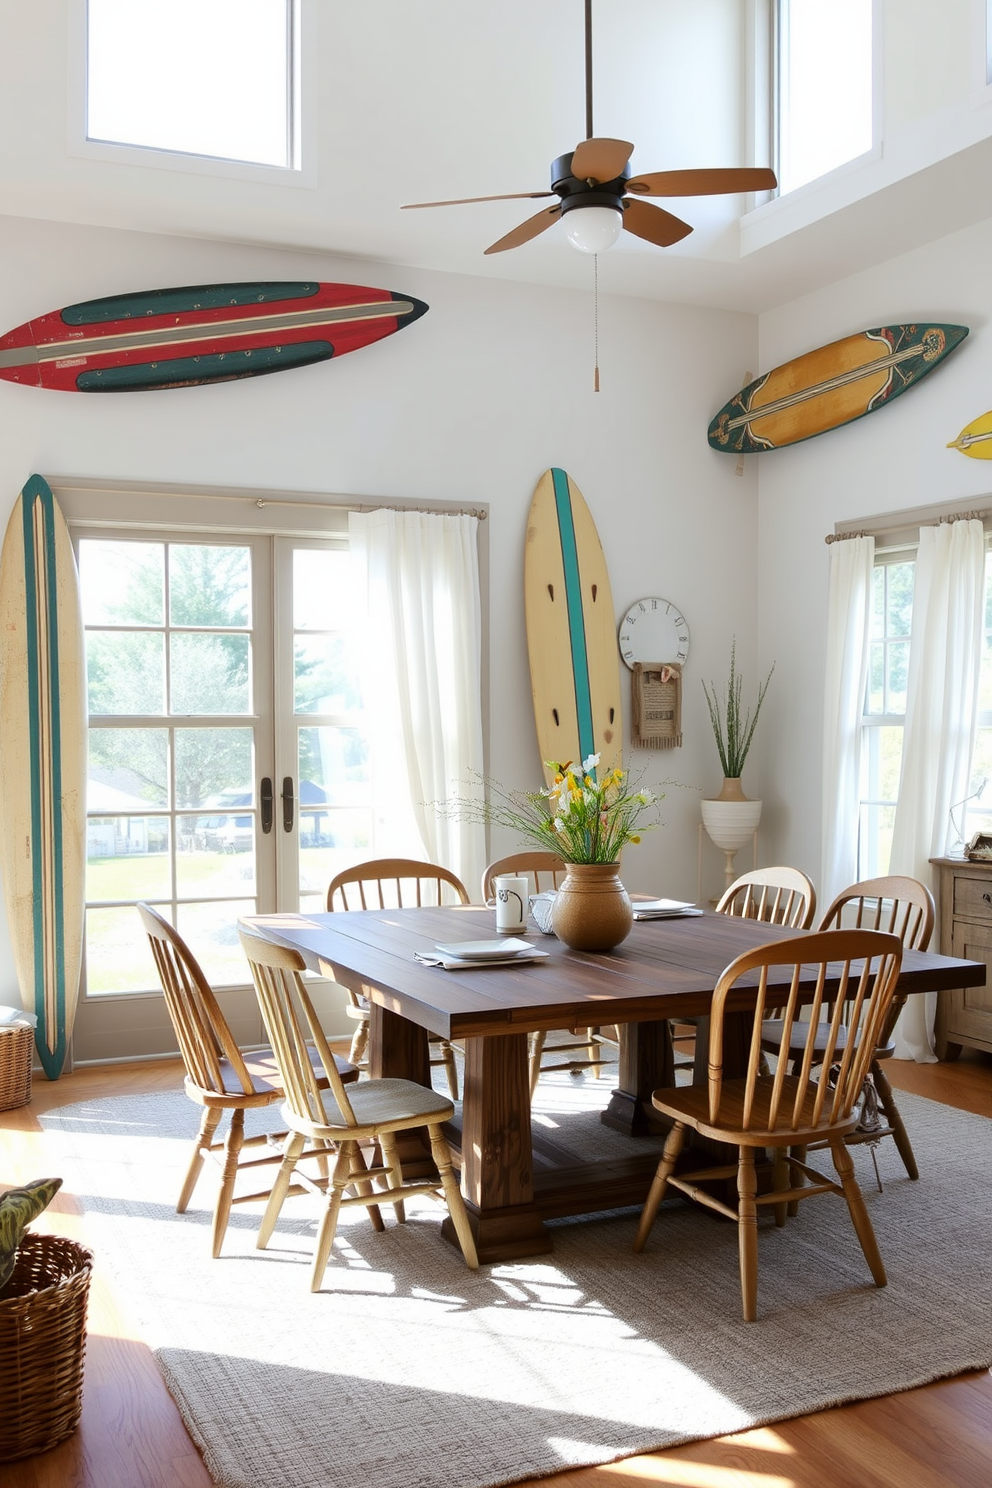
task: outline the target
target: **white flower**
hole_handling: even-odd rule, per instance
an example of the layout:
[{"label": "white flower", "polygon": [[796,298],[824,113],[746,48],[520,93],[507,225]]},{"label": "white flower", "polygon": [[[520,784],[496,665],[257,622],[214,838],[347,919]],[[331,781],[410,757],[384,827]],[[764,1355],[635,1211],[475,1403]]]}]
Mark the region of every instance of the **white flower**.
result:
[{"label": "white flower", "polygon": [[587,774],[599,764],[600,760],[600,753],[595,753],[588,756],[582,763],[582,767],[583,773]]}]

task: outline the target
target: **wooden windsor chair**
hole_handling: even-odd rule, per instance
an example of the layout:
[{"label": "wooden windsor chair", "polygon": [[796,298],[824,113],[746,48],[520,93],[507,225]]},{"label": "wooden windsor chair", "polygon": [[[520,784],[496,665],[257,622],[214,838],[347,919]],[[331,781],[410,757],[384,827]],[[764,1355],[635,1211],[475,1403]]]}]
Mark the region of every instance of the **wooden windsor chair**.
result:
[{"label": "wooden windsor chair", "polygon": [[[828,1192],[843,1197],[876,1286],[886,1285],[885,1270],[845,1139],[858,1123],[857,1103],[875,1044],[886,1021],[901,969],[902,943],[896,935],[857,929],[824,931],[771,943],[737,957],[721,974],[714,992],[710,1024],[708,1084],[654,1091],[652,1105],[674,1122],[639,1222],[634,1250],[642,1251],[669,1185],[737,1223],[743,1317],[752,1322],[757,1314],[758,1245],[757,1216],[759,1206],[774,1206],[776,1225],[784,1224],[788,1205]],[[731,995],[737,1008],[745,995],[755,1012],[745,1076],[724,1079],[724,1024]],[[689,1129],[709,1139],[737,1146],[737,1163],[675,1173]],[[766,1008],[783,1007],[782,1035],[774,1074],[761,1073],[762,1024]],[[770,1193],[758,1194],[754,1152],[762,1147],[774,1150],[775,1186]],[[828,1147],[839,1182],[812,1168],[796,1154],[818,1141]],[[708,1181],[737,1177],[738,1204],[735,1209],[702,1186]],[[805,1042],[794,1073],[789,1073],[789,1052],[800,1029],[806,1029]],[[819,1061],[836,1064],[834,1083],[810,1078]],[[821,1014],[830,1012],[824,1053],[813,1045]],[[801,998],[812,992],[811,1022],[798,1021]],[[826,992],[827,976],[839,978],[835,992]],[[801,1186],[786,1186],[795,1175],[812,1181]],[[844,1026],[849,1034],[841,1052],[837,1045]]]},{"label": "wooden windsor chair", "polygon": [[[401,858],[381,858],[367,861],[342,870],[329,883],[326,898],[327,911],[382,909],[446,902],[469,903],[469,895],[460,879],[451,870],[425,861]],[[352,1038],[348,1059],[359,1069],[365,1069],[369,1034],[370,1002],[365,994],[346,987],[349,1001],[345,1012],[359,1025]],[[431,1065],[444,1067],[452,1099],[459,1100],[459,1081],[453,1046],[449,1041],[432,1035],[430,1042],[440,1049],[440,1054],[430,1060]]]},{"label": "wooden windsor chair", "polygon": [[[453,1102],[439,1092],[408,1080],[369,1078],[347,1087],[339,1074],[301,977],[305,964],[299,953],[248,933],[243,927],[239,933],[250,965],[263,1018],[279,1068],[285,1092],[282,1114],[289,1129],[281,1163],[259,1230],[257,1248],[267,1247],[307,1140],[334,1144],[338,1152],[330,1178],[314,1180],[299,1173],[303,1186],[323,1194],[325,1205],[317,1235],[311,1273],[311,1291],[318,1291],[330,1256],[340,1209],[355,1205],[367,1208],[376,1228],[382,1228],[379,1205],[393,1204],[398,1222],[405,1221],[404,1200],[419,1194],[445,1200],[467,1266],[478,1267],[477,1251],[442,1125],[454,1116]],[[397,1133],[426,1127],[439,1178],[415,1182],[405,1181],[395,1139]],[[326,1087],[317,1080],[306,1050],[311,1040],[319,1052],[326,1076]],[[361,1148],[375,1142],[382,1159],[366,1167]]]},{"label": "wooden windsor chair", "polygon": [[[927,950],[933,931],[935,916],[934,898],[926,886],[910,876],[890,875],[857,882],[841,892],[830,905],[820,922],[820,930],[843,928],[868,928],[897,935],[905,949]],[[919,1179],[918,1167],[908,1133],[881,1062],[895,1054],[894,1028],[906,1000],[905,994],[894,996],[867,1071],[886,1119],[883,1123],[866,1125],[849,1133],[847,1144],[874,1143],[886,1136],[893,1137],[910,1180]],[[766,1020],[762,1029],[763,1045],[768,1053],[781,1048],[781,1019]],[[793,1065],[801,1057],[806,1037],[795,1035],[787,1057]],[[814,1048],[824,1060],[828,1030],[826,1024],[815,1035]],[[839,1030],[837,1048],[842,1051],[850,1035],[842,1023]]]},{"label": "wooden windsor chair", "polygon": [[[200,1126],[176,1208],[178,1213],[185,1213],[208,1155],[219,1162],[222,1171],[212,1224],[212,1255],[219,1256],[233,1205],[267,1198],[271,1184],[258,1192],[234,1194],[238,1172],[279,1163],[282,1155],[271,1134],[245,1136],[245,1111],[269,1106],[284,1096],[279,1070],[271,1048],[243,1051],[238,1047],[218,1002],[195,956],[175,928],[149,905],[141,901],[136,906],[151,947],[185,1069],[184,1089],[188,1098],[203,1108]],[[334,1059],[339,1076],[345,1083],[357,1080],[359,1071],[345,1059]],[[224,1140],[215,1137],[225,1111],[231,1115]],[[241,1156],[266,1147],[266,1156]],[[322,1148],[315,1156],[326,1162]]]}]

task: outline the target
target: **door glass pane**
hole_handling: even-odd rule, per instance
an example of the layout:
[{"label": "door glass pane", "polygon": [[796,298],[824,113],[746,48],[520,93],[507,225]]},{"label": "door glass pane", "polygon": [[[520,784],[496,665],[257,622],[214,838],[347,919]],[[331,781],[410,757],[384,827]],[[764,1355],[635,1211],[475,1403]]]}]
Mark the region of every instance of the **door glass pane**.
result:
[{"label": "door glass pane", "polygon": [[249,984],[251,976],[238,933],[237,922],[239,918],[257,913],[255,899],[229,899],[221,902],[184,904],[179,907],[177,927],[196,955],[212,987]]},{"label": "door glass pane", "polygon": [[91,812],[133,811],[151,806],[169,807],[168,766],[169,731],[164,728],[95,728],[90,729],[88,739],[88,768],[87,809]]},{"label": "door glass pane", "polygon": [[327,887],[332,877],[343,868],[373,855],[373,817],[371,808],[348,808],[308,807],[300,805],[300,909],[305,910],[324,910]]},{"label": "door glass pane", "polygon": [[293,626],[295,631],[323,631],[346,630],[352,627],[361,610],[358,576],[350,552],[344,548],[330,549],[296,548],[293,554]]},{"label": "door glass pane", "polygon": [[250,814],[216,814],[207,815],[182,815],[176,820],[180,846],[176,858],[176,886],[179,897],[215,897],[256,892],[254,816]]},{"label": "door glass pane", "polygon": [[176,714],[243,714],[251,712],[249,678],[249,639],[247,635],[228,635],[178,632],[172,634],[170,641],[171,679],[171,713]]},{"label": "door glass pane", "polygon": [[353,727],[303,727],[299,731],[299,769],[301,810],[309,805],[371,806],[371,787],[368,746],[364,731]]},{"label": "door glass pane", "polygon": [[140,920],[133,906],[129,904],[123,907],[107,908],[88,908],[86,916],[86,965],[87,995],[160,991],[160,984],[147,937],[143,932]]},{"label": "door glass pane", "polygon": [[297,636],[294,645],[294,672],[295,712],[300,713],[351,713],[363,707],[360,666],[353,640],[349,636],[329,634],[325,636]]},{"label": "door glass pane", "polygon": [[169,818],[161,816],[120,815],[112,817],[87,817],[87,852],[86,897],[88,902],[127,901],[164,898],[171,893],[171,877],[169,843]]},{"label": "door glass pane", "polygon": [[89,711],[93,715],[130,714],[162,714],[165,706],[164,636],[160,633],[116,631],[88,631],[86,645]]},{"label": "door glass pane", "polygon": [[250,551],[242,547],[172,544],[170,548],[169,573],[170,621],[173,626],[222,627],[248,628],[251,624]]},{"label": "door glass pane", "polygon": [[164,620],[164,547],[162,543],[108,541],[88,539],[79,544],[79,572],[83,617],[85,625],[161,625]]},{"label": "door glass pane", "polygon": [[176,803],[179,808],[206,806],[225,807],[252,806],[254,798],[253,731],[249,728],[190,728],[177,727],[175,731]]}]

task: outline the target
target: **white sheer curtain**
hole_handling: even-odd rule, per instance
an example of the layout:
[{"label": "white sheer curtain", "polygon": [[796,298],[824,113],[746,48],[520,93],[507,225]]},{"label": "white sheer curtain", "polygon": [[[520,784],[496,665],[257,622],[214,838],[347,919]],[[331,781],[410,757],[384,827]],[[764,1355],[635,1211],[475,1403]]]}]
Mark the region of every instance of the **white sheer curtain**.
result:
[{"label": "white sheer curtain", "polygon": [[[950,836],[950,806],[967,794],[977,718],[979,673],[983,638],[985,543],[982,520],[966,519],[921,529],[916,566],[901,777],[889,870],[931,883],[930,857],[945,854]],[[934,1062],[933,1031],[936,993],[909,999],[897,1026],[896,1056]]]},{"label": "white sheer curtain", "polygon": [[833,543],[830,549],[827,649],[825,665],[822,827],[821,906],[824,910],[836,895],[857,879],[862,723],[867,676],[874,553],[873,537],[853,537]]},{"label": "white sheer curtain", "polygon": [[474,517],[386,509],[349,515],[350,549],[364,568],[368,602],[367,643],[368,709],[376,823],[376,854],[423,857],[454,870],[474,898],[485,866],[485,840],[483,827],[440,814],[432,803],[472,793],[471,781],[483,771],[481,688],[481,607],[478,560],[478,519]]}]

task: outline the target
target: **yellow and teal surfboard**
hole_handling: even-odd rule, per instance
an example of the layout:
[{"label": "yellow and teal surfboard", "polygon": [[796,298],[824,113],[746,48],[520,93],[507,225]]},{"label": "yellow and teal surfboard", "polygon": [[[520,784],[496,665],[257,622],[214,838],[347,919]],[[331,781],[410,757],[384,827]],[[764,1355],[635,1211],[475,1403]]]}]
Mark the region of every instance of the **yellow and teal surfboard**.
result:
[{"label": "yellow and teal surfboard", "polygon": [[622,764],[622,725],[620,669],[612,594],[604,555],[596,527],[582,494],[564,470],[553,468],[538,481],[528,517],[524,571],[526,626],[536,727],[542,762],[580,762],[591,754],[601,755],[601,771]]},{"label": "yellow and teal surfboard", "polygon": [[67,525],[45,480],[33,474],[14,505],[0,556],[0,746],[4,762],[0,775],[0,819],[2,872],[14,959],[24,1007],[38,1015],[36,1046],[46,1075],[53,1080],[61,1073],[68,1051],[80,977],[84,910],[86,743],[85,662],[77,576]]}]

